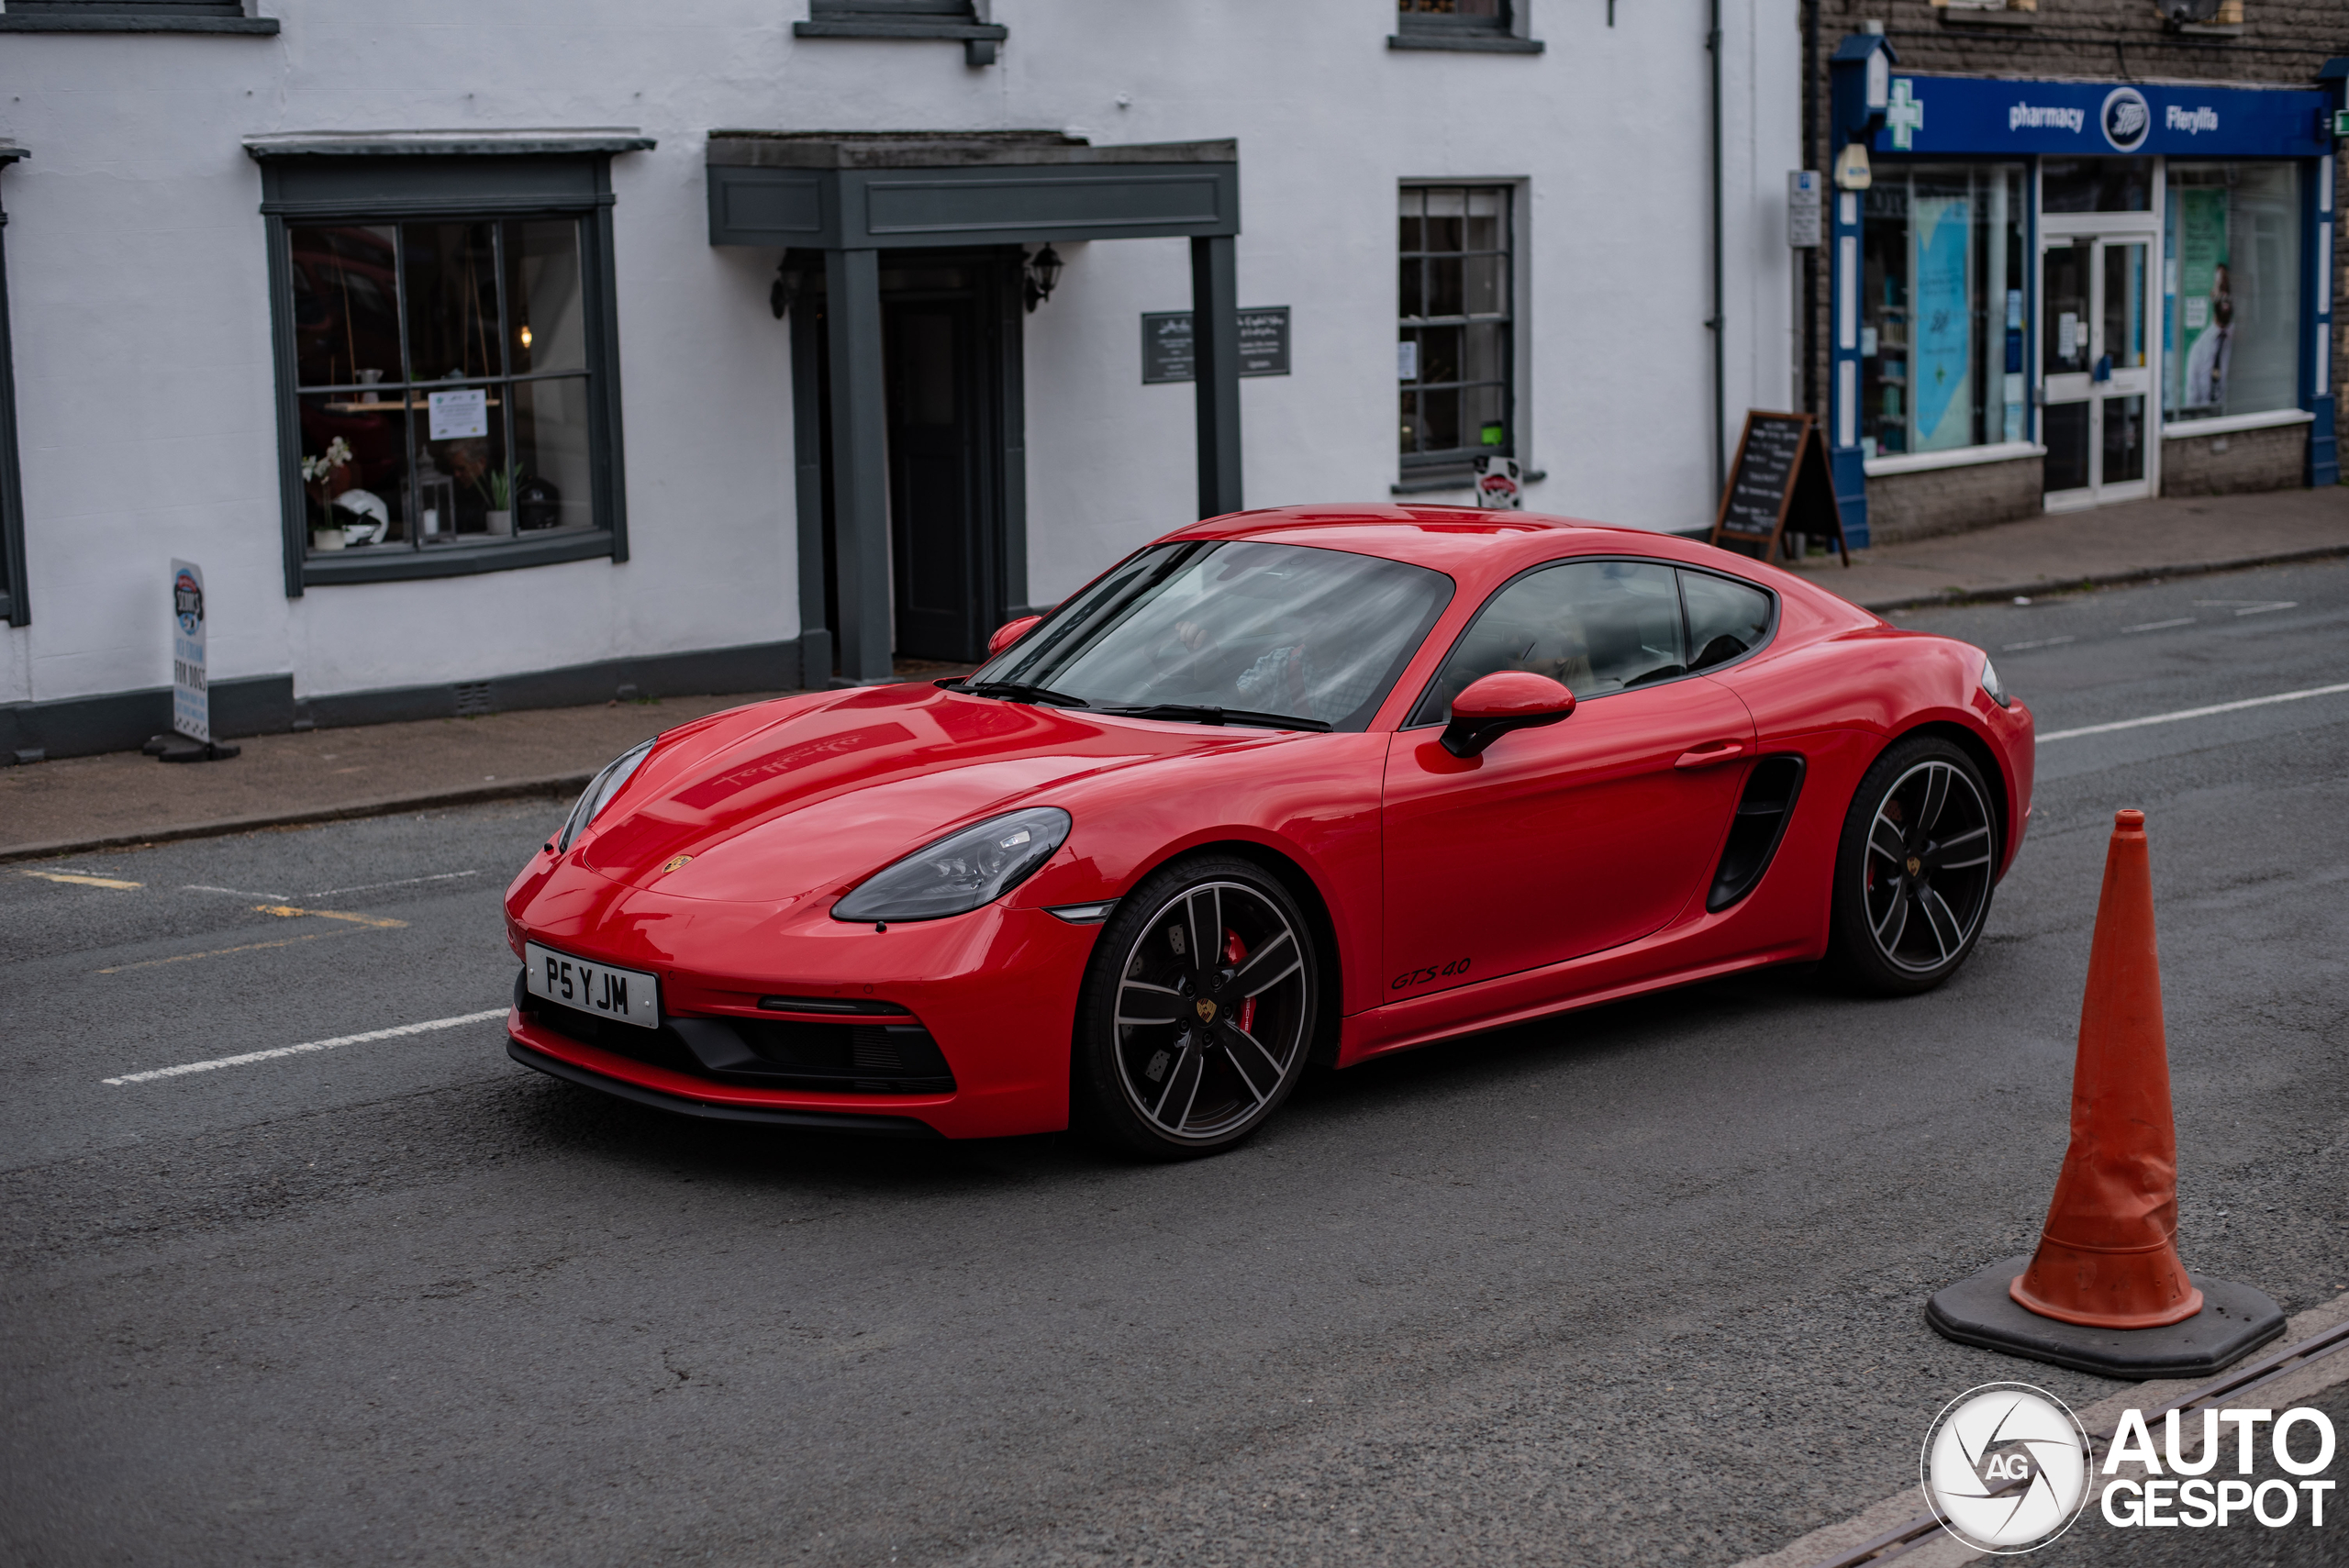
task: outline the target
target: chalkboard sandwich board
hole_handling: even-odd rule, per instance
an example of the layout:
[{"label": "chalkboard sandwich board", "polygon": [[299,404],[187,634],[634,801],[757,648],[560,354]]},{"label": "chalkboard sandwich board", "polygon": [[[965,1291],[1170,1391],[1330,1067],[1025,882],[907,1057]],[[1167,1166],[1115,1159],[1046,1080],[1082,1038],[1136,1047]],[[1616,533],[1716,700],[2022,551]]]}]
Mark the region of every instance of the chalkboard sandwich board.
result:
[{"label": "chalkboard sandwich board", "polygon": [[1845,567],[1850,565],[1823,439],[1811,414],[1749,411],[1709,542],[1767,561],[1778,557],[1787,533],[1833,539]]}]

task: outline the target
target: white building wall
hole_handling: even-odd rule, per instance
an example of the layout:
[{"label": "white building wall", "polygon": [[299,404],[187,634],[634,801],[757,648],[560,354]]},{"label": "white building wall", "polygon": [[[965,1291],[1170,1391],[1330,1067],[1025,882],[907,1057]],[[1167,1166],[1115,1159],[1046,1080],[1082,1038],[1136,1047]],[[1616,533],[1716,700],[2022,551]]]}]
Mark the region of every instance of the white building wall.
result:
[{"label": "white building wall", "polygon": [[[792,0],[265,0],[284,28],[275,38],[13,33],[0,50],[0,130],[34,154],[2,174],[34,624],[0,630],[0,704],[151,688],[167,681],[163,562],[182,554],[206,570],[215,679],[292,673],[299,696],[468,680],[609,659],[775,641],[798,633],[788,339],[765,305],[775,254],[707,245],[702,138],[710,128],[878,130],[1069,128],[1100,143],[1238,138],[1241,149],[1240,301],[1293,307],[1293,375],[1242,383],[1247,501],[1387,500],[1395,464],[1395,189],[1405,179],[1520,181],[1520,453],[1549,477],[1530,491],[1535,508],[1658,529],[1702,526],[1713,503],[1706,0],[1601,4],[1530,0],[1539,57],[1388,50],[1392,17],[1375,0],[1187,0],[1180,6],[994,0],[1011,35],[996,67],[971,69],[953,43],[794,39]],[[612,160],[629,560],[284,593],[260,174],[241,139],[280,131],[636,126],[660,146]],[[1068,245],[1061,290],[1026,323],[1030,598],[1052,603],[1126,550],[1194,515],[1193,401],[1188,386],[1140,384],[1140,313],[1189,306],[1186,246],[1166,239]],[[1788,289],[1781,193],[1798,142],[1798,68],[1794,0],[1725,0],[1729,417],[1787,404]]]}]

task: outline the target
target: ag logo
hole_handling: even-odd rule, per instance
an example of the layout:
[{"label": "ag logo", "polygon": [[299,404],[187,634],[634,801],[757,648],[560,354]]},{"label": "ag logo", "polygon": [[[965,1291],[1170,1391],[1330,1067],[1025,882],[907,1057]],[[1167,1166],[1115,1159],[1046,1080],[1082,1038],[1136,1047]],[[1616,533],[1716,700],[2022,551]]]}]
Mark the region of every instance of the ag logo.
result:
[{"label": "ag logo", "polygon": [[2146,139],[2153,125],[2149,104],[2137,88],[2123,86],[2114,89],[2105,99],[2100,114],[2100,124],[2106,139],[2117,150],[2127,153],[2136,150]]},{"label": "ag logo", "polygon": [[1970,1390],[1943,1409],[1927,1436],[1920,1460],[1921,1481],[1929,1506],[1948,1530],[1976,1550],[2004,1555],[2031,1551],[2052,1541],[2076,1521],[2087,1501],[2089,1456],[2086,1433],[2065,1407],[2041,1389],[2016,1383],[1998,1383]]}]

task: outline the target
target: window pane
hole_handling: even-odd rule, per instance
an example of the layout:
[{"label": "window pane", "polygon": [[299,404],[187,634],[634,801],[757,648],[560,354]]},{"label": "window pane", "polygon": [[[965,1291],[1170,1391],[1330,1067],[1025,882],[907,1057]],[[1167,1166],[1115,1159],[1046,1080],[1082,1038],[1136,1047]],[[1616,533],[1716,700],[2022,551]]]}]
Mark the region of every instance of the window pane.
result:
[{"label": "window pane", "polygon": [[408,541],[406,473],[406,416],[396,393],[388,400],[355,394],[305,395],[298,401],[306,531],[310,550],[403,546]]},{"label": "window pane", "polygon": [[2043,441],[2047,450],[2044,461],[2043,488],[2047,493],[2084,488],[2089,484],[2088,439],[2090,403],[2082,402],[2046,405],[2042,417]]},{"label": "window pane", "polygon": [[1464,346],[1464,358],[1462,372],[1456,379],[1470,381],[1500,381],[1505,375],[1504,353],[1508,328],[1504,323],[1482,322],[1452,330],[1460,335]]},{"label": "window pane", "polygon": [[2145,303],[2146,246],[2108,242],[2104,249],[2104,285],[2103,354],[2110,356],[2113,369],[2138,369],[2146,366]]},{"label": "window pane", "polygon": [[402,225],[411,372],[417,382],[490,376],[503,371],[495,285],[494,225],[482,222]]},{"label": "window pane", "polygon": [[1458,327],[1430,327],[1419,330],[1419,380],[1423,383],[1453,383],[1463,379],[1461,347],[1463,328]]},{"label": "window pane", "polygon": [[1398,250],[1407,253],[1423,250],[1420,218],[1423,207],[1423,192],[1417,188],[1404,188],[1399,195],[1400,229]]},{"label": "window pane", "polygon": [[515,522],[519,530],[533,531],[560,527],[585,528],[593,525],[591,454],[587,382],[584,377],[518,384],[514,386],[516,461]]},{"label": "window pane", "polygon": [[2287,163],[2173,163],[2169,165],[2163,310],[2165,417],[2187,419],[2296,407],[2300,341],[2299,180],[2293,165]]},{"label": "window pane", "polygon": [[1400,396],[1399,450],[1407,454],[1419,450],[1422,444],[1421,429],[1418,410],[1419,393],[1406,391]]},{"label": "window pane", "polygon": [[1465,193],[1460,189],[1431,188],[1424,192],[1426,204],[1425,249],[1431,251],[1459,251],[1463,247],[1463,222],[1465,206]]},{"label": "window pane", "polygon": [[1398,297],[1398,314],[1403,318],[1414,320],[1424,314],[1421,295],[1422,262],[1415,258],[1408,258],[1401,261]]},{"label": "window pane", "polygon": [[2083,373],[2089,369],[2089,243],[2082,243],[2048,249],[2043,254],[2043,365],[2047,374]]},{"label": "window pane", "polygon": [[1471,257],[1460,263],[1464,313],[1473,315],[1496,315],[1507,310],[1507,260],[1498,255]]},{"label": "window pane", "polygon": [[578,220],[567,219],[509,223],[506,232],[507,307],[509,323],[508,354],[514,373],[585,369],[585,316],[580,268]]},{"label": "window pane", "polygon": [[1435,257],[1424,262],[1428,283],[1427,314],[1431,317],[1456,317],[1464,314],[1463,263],[1457,257]]},{"label": "window pane", "polygon": [[1448,719],[1452,700],[1477,678],[1503,670],[1531,671],[1558,680],[1583,699],[1684,673],[1681,605],[1672,569],[1641,562],[1574,562],[1531,573],[1505,589],[1482,611],[1412,718],[1415,724]]},{"label": "window pane", "polygon": [[2044,159],[2042,167],[2042,195],[2045,212],[2149,212],[2152,160],[2141,158]]},{"label": "window pane", "polygon": [[1464,388],[1462,394],[1465,424],[1469,444],[1489,448],[1502,448],[1508,445],[1508,433],[1504,420],[1503,388],[1497,384]]},{"label": "window pane", "polygon": [[289,230],[298,384],[304,385],[344,385],[371,381],[398,382],[402,376],[396,303],[395,230],[389,226],[293,227]]},{"label": "window pane", "polygon": [[1460,395],[1457,391],[1428,391],[1420,394],[1425,429],[1423,450],[1448,450],[1463,445],[1459,422]]},{"label": "window pane", "polygon": [[1766,631],[1771,609],[1769,596],[1759,590],[1704,573],[1683,572],[1681,581],[1688,628],[1687,639],[1696,655],[1689,661],[1691,670],[1702,670],[1730,661],[1758,645]]},{"label": "window pane", "polygon": [[1469,191],[1467,197],[1466,249],[1474,250],[1496,250],[1503,248],[1506,237],[1502,227],[1507,193],[1500,189],[1486,188]]},{"label": "window pane", "polygon": [[462,390],[478,395],[481,403],[447,401],[436,411],[428,394],[417,399],[424,407],[414,423],[418,439],[415,475],[417,495],[413,506],[419,521],[419,532],[426,544],[455,542],[461,537],[511,536],[511,469],[505,450],[504,388]]},{"label": "window pane", "polygon": [[2025,292],[2022,170],[2015,164],[1895,164],[1888,165],[1867,194],[1864,209],[1859,423],[1866,455],[1950,450],[2023,438],[2022,329]]},{"label": "window pane", "polygon": [[2103,402],[2103,457],[2101,483],[2110,484],[2144,478],[2145,440],[2144,417],[2145,400],[2143,396],[2108,397]]}]

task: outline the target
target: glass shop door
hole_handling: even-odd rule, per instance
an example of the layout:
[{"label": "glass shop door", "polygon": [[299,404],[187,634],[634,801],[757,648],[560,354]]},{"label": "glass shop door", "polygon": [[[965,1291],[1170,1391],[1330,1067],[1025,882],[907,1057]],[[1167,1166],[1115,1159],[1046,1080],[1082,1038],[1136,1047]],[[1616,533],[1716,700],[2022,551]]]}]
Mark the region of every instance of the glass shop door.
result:
[{"label": "glass shop door", "polygon": [[2042,395],[2041,439],[2045,448],[2044,505],[2051,512],[2148,496],[2154,492],[2157,429],[2154,381],[2157,343],[2151,312],[2157,251],[2153,232],[2045,233],[2041,245]]}]

